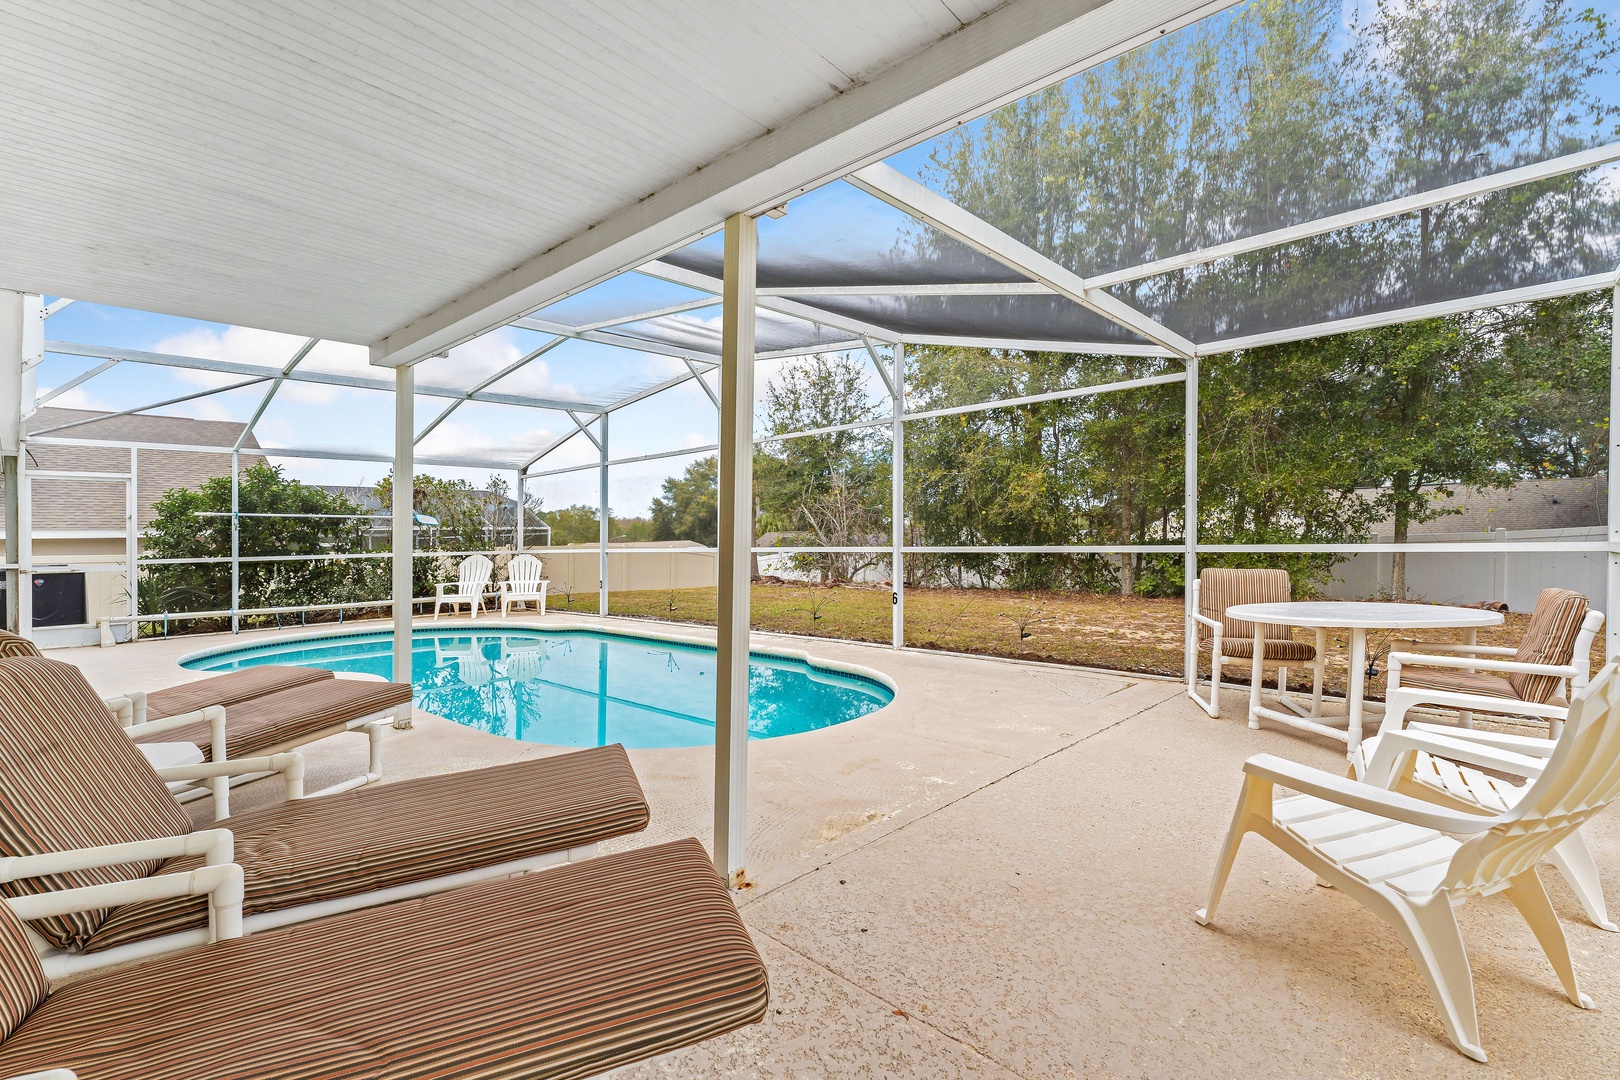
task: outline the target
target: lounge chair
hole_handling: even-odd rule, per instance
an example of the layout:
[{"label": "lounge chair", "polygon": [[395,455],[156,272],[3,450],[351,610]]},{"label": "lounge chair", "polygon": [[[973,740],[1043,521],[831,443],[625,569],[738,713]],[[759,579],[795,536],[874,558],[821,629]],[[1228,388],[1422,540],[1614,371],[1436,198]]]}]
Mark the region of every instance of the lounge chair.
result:
[{"label": "lounge chair", "polygon": [[543,617],[546,613],[546,605],[549,582],[543,575],[543,567],[541,561],[533,555],[519,554],[510,560],[507,569],[507,579],[500,583],[500,601],[502,618],[507,617],[509,606],[516,604],[525,609],[530,602],[538,603],[538,614]]},{"label": "lounge chair", "polygon": [[1471,726],[1473,712],[1518,715],[1547,720],[1551,736],[1556,737],[1568,711],[1568,695],[1584,686],[1590,674],[1590,649],[1604,619],[1603,613],[1589,610],[1587,598],[1573,591],[1551,588],[1542,590],[1521,644],[1515,648],[1399,640],[1390,656],[1386,712],[1382,730],[1398,729],[1410,708],[1423,705],[1459,711],[1464,726]]},{"label": "lounge chair", "polygon": [[434,618],[438,618],[441,607],[448,604],[454,615],[463,603],[469,606],[472,618],[476,619],[481,607],[493,573],[493,564],[486,556],[475,554],[463,560],[458,569],[458,581],[439,583],[436,587]]},{"label": "lounge chair", "polygon": [[[1469,898],[1503,893],[1525,917],[1572,1003],[1587,1009],[1592,1003],[1579,989],[1567,941],[1535,868],[1539,861],[1620,793],[1620,665],[1611,663],[1573,700],[1564,730],[1542,772],[1511,808],[1492,814],[1454,809],[1263,754],[1248,759],[1239,803],[1216,865],[1207,904],[1195,917],[1203,925],[1211,922],[1244,834],[1256,832],[1390,924],[1410,951],[1437,1002],[1448,1037],[1465,1055],[1484,1062],[1469,962],[1453,908]],[[1302,794],[1275,799],[1277,785]]]},{"label": "lounge chair", "polygon": [[[1370,783],[1442,805],[1494,814],[1512,809],[1524,798],[1531,785],[1504,778],[1515,776],[1531,780],[1542,774],[1558,743],[1549,739],[1426,724],[1411,724],[1365,740],[1352,757],[1355,776]],[[1620,927],[1609,916],[1597,866],[1580,830],[1573,831],[1556,844],[1546,856],[1567,881],[1589,919],[1601,929],[1620,933]]]},{"label": "lounge chair", "polygon": [[[1254,623],[1227,618],[1226,609],[1241,604],[1283,602],[1291,600],[1291,583],[1287,571],[1278,569],[1205,569],[1193,586],[1191,613],[1187,619],[1186,634],[1197,639],[1199,649],[1211,653],[1211,686],[1208,700],[1197,694],[1197,664],[1189,672],[1187,692],[1211,717],[1219,718],[1222,667],[1231,662],[1252,670]],[[1277,691],[1282,703],[1301,715],[1321,716],[1325,654],[1325,629],[1317,629],[1315,646],[1294,640],[1288,627],[1265,626],[1261,666],[1278,669]],[[1308,714],[1287,695],[1287,671],[1292,666],[1313,671],[1312,703]]]},{"label": "lounge chair", "polygon": [[[156,844],[121,866],[73,871],[0,885],[7,896],[142,878],[203,865],[203,856],[181,853],[193,824],[164,783],[238,773],[280,773],[288,787],[289,802],[217,822],[234,837],[234,855],[246,874],[245,926],[251,932],[592,856],[597,842],[645,828],[648,808],[622,746],[609,746],[467,772],[425,777],[314,798],[301,798],[303,758],[286,754],[155,770],[122,731],[76,668],[58,661],[29,657],[0,660],[0,857],[88,851],[87,858],[109,845]],[[51,977],[206,942],[208,911],[201,901],[173,898],[136,902],[89,914],[47,917],[32,924],[47,944],[42,959]]]},{"label": "lounge chair", "polygon": [[[238,1077],[314,1080],[380,1075],[454,1077],[472,1080],[593,1076],[757,1022],[766,1012],[769,985],[763,963],[709,859],[694,839],[600,857],[590,862],[217,944],[50,987],[28,949],[21,925],[9,909],[0,911],[0,985],[8,990],[0,1015],[0,1076],[66,1067],[85,1080],[114,1077],[156,1080]],[[69,891],[49,898],[89,906],[105,902]]]},{"label": "lounge chair", "polygon": [[[327,669],[266,665],[205,678],[158,691],[134,692],[102,699],[156,767],[168,767],[280,753],[348,730],[368,735],[369,755],[367,771],[314,794],[332,793],[374,782],[381,777],[381,743],[383,726],[409,727],[411,719],[410,685],[336,678]],[[214,793],[216,817],[229,815],[228,786],[255,779],[250,773],[231,777],[216,776],[199,783],[176,782],[170,787],[183,802]],[[39,656],[37,648],[28,639],[6,633],[0,640],[0,656]]]}]

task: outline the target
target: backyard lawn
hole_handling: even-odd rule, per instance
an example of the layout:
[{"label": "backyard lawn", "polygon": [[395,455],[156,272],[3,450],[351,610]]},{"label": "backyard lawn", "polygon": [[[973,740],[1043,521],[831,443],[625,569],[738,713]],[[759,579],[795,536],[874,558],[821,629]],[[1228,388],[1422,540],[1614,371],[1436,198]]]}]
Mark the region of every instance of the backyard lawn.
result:
[{"label": "backyard lawn", "polygon": [[[906,642],[908,646],[1178,676],[1182,668],[1182,602],[1178,599],[1152,599],[1062,591],[1030,592],[981,589],[907,589],[906,594]],[[761,583],[752,588],[752,626],[758,630],[886,643],[891,641],[891,606],[889,589],[848,586],[830,588]],[[609,614],[710,625],[716,622],[716,590],[710,589],[611,593]],[[1329,632],[1328,692],[1342,695],[1346,687],[1348,634]],[[1504,626],[1479,632],[1481,644],[1517,645],[1529,620],[1529,613],[1508,613]],[[594,592],[552,596],[551,610],[595,614],[597,597]],[[1369,654],[1378,657],[1379,677],[1369,681],[1369,695],[1381,697],[1388,638],[1376,632],[1369,634]],[[1224,678],[1235,683],[1247,683],[1247,670],[1229,667]],[[1432,631],[1433,639],[1462,641],[1462,631]],[[1593,671],[1601,665],[1601,634],[1593,649]],[[1290,683],[1307,688],[1309,684],[1291,673]],[[1295,631],[1302,640],[1310,640],[1309,631]]]}]

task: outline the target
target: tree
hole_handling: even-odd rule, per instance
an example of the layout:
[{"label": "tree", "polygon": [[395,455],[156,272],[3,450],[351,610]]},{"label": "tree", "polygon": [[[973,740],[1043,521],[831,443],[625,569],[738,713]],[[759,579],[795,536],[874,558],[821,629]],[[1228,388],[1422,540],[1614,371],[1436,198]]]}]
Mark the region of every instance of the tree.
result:
[{"label": "tree", "polygon": [[[154,504],[154,519],[144,532],[145,551],[153,558],[193,561],[149,567],[142,590],[142,607],[147,614],[174,605],[186,611],[231,609],[231,569],[228,562],[203,562],[207,559],[228,559],[231,553],[231,477],[211,477],[199,489],[171,489]],[[358,551],[366,523],[360,507],[348,499],[285,477],[281,468],[260,461],[243,470],[238,483],[238,550],[242,558]],[[369,579],[366,561],[313,559],[270,562],[243,562],[240,567],[240,608],[281,607],[371,599],[379,581]]]},{"label": "tree", "polygon": [[600,535],[598,508],[582,504],[575,504],[545,514],[545,520],[551,529],[551,541],[553,545],[563,545],[583,543],[598,543]]},{"label": "tree", "polygon": [[652,539],[663,541],[680,539],[691,540],[713,548],[717,542],[717,458],[712,455],[690,463],[680,477],[672,477],[664,482],[662,496],[654,498],[651,504]]},{"label": "tree", "polygon": [[[489,548],[498,542],[493,529],[496,522],[507,515],[505,484],[493,476],[491,481],[499,486],[480,491],[467,481],[419,474],[413,479],[413,506],[416,513],[434,518],[439,524],[418,531],[417,548],[426,550],[469,551]],[[373,490],[385,510],[391,513],[393,506],[393,478],[391,473],[376,484]]]}]

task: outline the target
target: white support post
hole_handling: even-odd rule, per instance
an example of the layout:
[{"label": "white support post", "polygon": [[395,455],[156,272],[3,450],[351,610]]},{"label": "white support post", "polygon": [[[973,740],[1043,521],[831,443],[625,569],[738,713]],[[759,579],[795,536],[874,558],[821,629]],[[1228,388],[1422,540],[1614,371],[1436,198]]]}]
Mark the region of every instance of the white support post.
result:
[{"label": "white support post", "polygon": [[231,560],[230,565],[231,575],[230,611],[232,634],[239,633],[240,584],[239,471],[239,453],[233,449],[230,462],[231,474],[230,488],[231,496]]},{"label": "white support post", "polygon": [[904,442],[903,431],[905,404],[904,343],[896,343],[893,347],[893,370],[891,382],[892,402],[891,450],[892,584],[892,644],[895,649],[904,648],[904,565],[905,523],[904,488]]},{"label": "white support post", "polygon": [[17,634],[32,638],[33,628],[33,586],[32,515],[31,484],[25,443],[17,459],[18,497],[18,529],[17,562],[18,566],[17,615]]},{"label": "white support post", "polygon": [[609,415],[603,412],[599,419],[599,589],[598,614],[605,617],[608,613],[609,593],[609,564],[608,547],[610,534],[609,509],[608,434]]},{"label": "white support post", "polygon": [[1620,433],[1615,425],[1620,418],[1620,280],[1616,281],[1613,293],[1614,310],[1612,314],[1608,447],[1608,535],[1609,545],[1605,619],[1606,661],[1613,661],[1620,657],[1620,574],[1620,489],[1614,482],[1615,462],[1620,459]]},{"label": "white support post", "polygon": [[414,369],[408,365],[395,368],[395,443],[392,490],[392,581],[394,624],[393,647],[393,680],[400,682],[412,682],[412,634],[414,527]]},{"label": "white support post", "polygon": [[745,863],[750,604],[750,557],[753,540],[752,485],[757,224],[753,218],[737,213],[725,221],[722,326],[721,399],[718,472],[718,613],[713,855],[717,870],[733,889],[746,882]]},{"label": "white support post", "polygon": [[515,491],[516,507],[516,515],[514,539],[514,550],[519,553],[525,551],[526,499],[524,470],[520,469],[516,473]]},{"label": "white support post", "polygon": [[[138,565],[140,532],[139,515],[139,449],[131,446],[129,468],[130,477],[126,485],[126,544],[125,557],[126,579],[126,614],[132,618],[139,614],[139,599],[138,595],[139,575]],[[138,624],[131,621],[129,628],[130,641],[136,640]]]},{"label": "white support post", "polygon": [[[23,347],[25,306],[23,294],[3,289],[0,293],[0,468],[4,477],[5,563],[18,564],[21,527],[19,457],[23,451],[23,416],[28,404],[23,399]],[[14,632],[21,632],[18,616],[21,591],[21,578],[17,570],[6,570],[6,596],[5,628]]]},{"label": "white support post", "polygon": [[1184,607],[1185,614],[1184,669],[1189,688],[1196,686],[1197,638],[1193,622],[1193,588],[1198,572],[1197,544],[1198,540],[1198,470],[1199,360],[1194,356],[1185,360],[1184,411]]}]

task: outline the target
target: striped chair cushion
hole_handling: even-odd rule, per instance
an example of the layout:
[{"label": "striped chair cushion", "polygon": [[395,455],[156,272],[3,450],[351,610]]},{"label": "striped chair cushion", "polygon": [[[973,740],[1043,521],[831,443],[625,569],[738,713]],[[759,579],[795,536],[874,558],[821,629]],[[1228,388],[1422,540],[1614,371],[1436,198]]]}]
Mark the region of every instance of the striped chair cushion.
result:
[{"label": "striped chair cushion", "polygon": [[[1285,602],[1291,600],[1291,585],[1287,571],[1278,569],[1205,569],[1199,576],[1199,613],[1223,625],[1223,644],[1234,638],[1253,638],[1254,623],[1226,618],[1226,608],[1242,604]],[[1267,625],[1264,634],[1267,639],[1288,639],[1292,636],[1286,626]],[[1199,623],[1201,638],[1210,635],[1209,629]],[[1229,649],[1225,649],[1228,655],[1233,655]]]},{"label": "striped chair cushion", "polygon": [[0,658],[26,656],[41,656],[40,652],[33,642],[27,638],[4,630],[0,630]]},{"label": "striped chair cushion", "polygon": [[[75,666],[37,657],[0,658],[0,855],[21,856],[187,834],[193,826],[140,750],[129,739]],[[21,880],[0,885],[4,895],[22,895],[142,877],[156,869],[158,860]],[[83,946],[102,923],[106,911],[48,917],[32,924],[53,945],[68,949]]]},{"label": "striped chair cushion", "polygon": [[278,665],[263,665],[207,678],[148,693],[146,716],[149,721],[199,710],[210,705],[230,706],[293,687],[332,679],[334,673],[328,669]]},{"label": "striped chair cushion", "polygon": [[[1309,661],[1315,659],[1316,651],[1312,644],[1289,639],[1266,638],[1263,647],[1263,658],[1267,660],[1288,661]],[[1253,637],[1229,638],[1222,635],[1222,653],[1225,658],[1253,658]],[[1213,642],[1207,642],[1204,647],[1211,647]]]},{"label": "striped chair cushion", "polygon": [[23,924],[4,902],[0,902],[0,1040],[7,1039],[50,994],[50,985],[31,946]]},{"label": "striped chair cushion", "polygon": [[[623,747],[615,745],[504,765],[368,787],[345,793],[303,800],[216,822],[234,833],[236,859],[246,876],[245,913],[252,914],[418,881],[592,843],[646,828],[650,811]],[[127,905],[116,910],[86,947],[92,951],[207,924],[203,898],[183,897]],[[202,864],[202,857],[185,857],[164,863],[163,872],[180,872]]]},{"label": "striped chair cushion", "polygon": [[[1522,663],[1566,665],[1572,663],[1575,641],[1588,610],[1588,600],[1580,594],[1569,590],[1547,588],[1540,593],[1524,638],[1513,659]],[[1565,680],[1556,676],[1513,673],[1507,676],[1518,697],[1528,702],[1547,703],[1564,687]]]},{"label": "striped chair cushion", "polygon": [[1402,666],[1400,670],[1400,686],[1415,687],[1505,699],[1508,703],[1520,701],[1510,681],[1499,674],[1487,672],[1468,672],[1456,669],[1418,666]]},{"label": "striped chair cushion", "polygon": [[312,1080],[453,1078],[468,1080],[587,1077],[689,1045],[762,1019],[768,1003],[767,973],[742,921],[698,841],[684,840],[243,938],[84,978],[62,987],[0,1049],[0,1076],[57,1066],[73,1068],[81,1078]]},{"label": "striped chair cushion", "polygon": [[[251,757],[306,743],[344,730],[349,721],[411,702],[412,690],[409,684],[328,678],[257,697],[227,706],[226,749],[231,758]],[[211,731],[206,721],[148,735],[135,735],[137,743],[188,742],[197,745],[206,756],[212,757]]]}]

